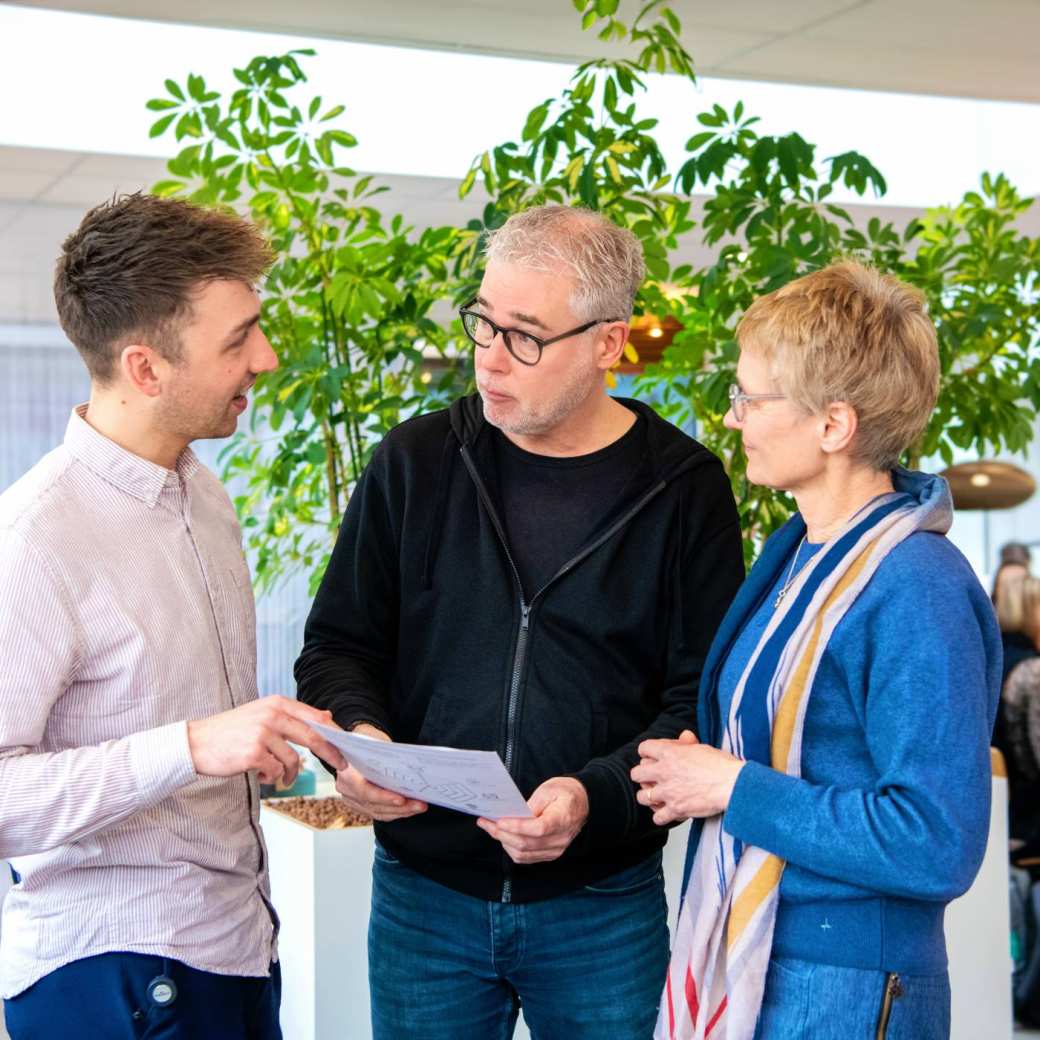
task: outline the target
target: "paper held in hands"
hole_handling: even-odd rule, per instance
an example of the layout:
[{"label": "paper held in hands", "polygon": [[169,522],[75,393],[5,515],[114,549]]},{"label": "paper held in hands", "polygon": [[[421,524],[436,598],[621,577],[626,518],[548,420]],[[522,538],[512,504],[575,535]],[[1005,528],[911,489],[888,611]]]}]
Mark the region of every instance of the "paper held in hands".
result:
[{"label": "paper held in hands", "polygon": [[371,782],[388,790],[433,804],[493,820],[505,817],[531,817],[532,813],[496,752],[393,743],[313,723],[307,723],[340,750],[353,767]]}]

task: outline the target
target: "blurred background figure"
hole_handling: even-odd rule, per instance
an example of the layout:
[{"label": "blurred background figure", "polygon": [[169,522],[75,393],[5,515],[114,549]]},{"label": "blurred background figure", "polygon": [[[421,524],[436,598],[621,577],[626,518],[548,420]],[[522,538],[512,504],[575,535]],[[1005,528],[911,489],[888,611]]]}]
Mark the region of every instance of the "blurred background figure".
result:
[{"label": "blurred background figure", "polygon": [[994,578],[991,596],[996,606],[998,593],[1005,582],[1024,577],[1030,573],[1031,558],[1029,548],[1022,543],[1010,542],[1001,547],[1000,554],[1000,560]]},{"label": "blurred background figure", "polygon": [[1005,755],[1009,773],[1010,813],[1009,833],[1014,843],[1034,843],[1040,821],[1040,579],[1026,574],[1007,578],[995,583],[996,605],[1004,649],[1002,697],[993,742]]}]

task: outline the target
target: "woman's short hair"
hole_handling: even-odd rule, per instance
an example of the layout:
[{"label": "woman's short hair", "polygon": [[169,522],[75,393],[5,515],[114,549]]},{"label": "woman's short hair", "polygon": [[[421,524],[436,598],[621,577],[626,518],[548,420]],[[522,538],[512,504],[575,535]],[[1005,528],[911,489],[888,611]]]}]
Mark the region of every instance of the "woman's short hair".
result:
[{"label": "woman's short hair", "polygon": [[995,603],[998,621],[1001,631],[1005,633],[1023,633],[1036,643],[1040,630],[1040,578],[1026,575],[1021,577],[1009,579],[998,586],[995,593]]},{"label": "woman's short hair", "polygon": [[613,319],[628,320],[632,314],[635,296],[646,275],[642,244],[633,232],[612,222],[601,214],[584,208],[559,205],[541,205],[514,214],[499,228],[488,233],[486,241],[486,257],[489,262],[511,263],[528,269],[553,273],[562,271],[573,278],[575,288],[570,304],[579,320]]},{"label": "woman's short hair", "polygon": [[739,346],[766,359],[780,392],[811,414],[820,414],[831,402],[844,401],[855,409],[859,428],[851,449],[855,456],[877,470],[891,469],[924,431],[937,399],[940,373],[937,339],[922,292],[898,279],[853,261],[841,261],[796,280],[754,301],[737,326]]}]

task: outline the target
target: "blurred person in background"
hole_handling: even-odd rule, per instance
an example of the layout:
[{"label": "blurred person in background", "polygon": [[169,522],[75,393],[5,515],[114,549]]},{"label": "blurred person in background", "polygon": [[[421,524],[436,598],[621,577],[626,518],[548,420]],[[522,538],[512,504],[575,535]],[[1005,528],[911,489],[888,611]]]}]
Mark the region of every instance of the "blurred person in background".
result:
[{"label": "blurred person in background", "polygon": [[999,564],[993,579],[991,595],[992,601],[996,605],[999,592],[1003,584],[1007,581],[1023,577],[1029,574],[1030,570],[1031,558],[1029,548],[1020,543],[1010,542],[1001,547]]},{"label": "blurred person in background", "polygon": [[1036,850],[1040,836],[1040,579],[1027,576],[1005,581],[1000,587],[997,603],[997,614],[1005,647],[1001,706],[998,721],[999,739],[995,734],[994,743],[1004,753],[1008,767],[1010,836],[1016,844]]},{"label": "blurred person in background", "polygon": [[[1002,688],[1012,670],[1022,661],[1037,654],[1033,639],[1024,626],[1022,580],[1028,576],[1029,550],[1018,543],[1009,543],[1001,548],[1000,564],[994,576],[991,595],[1001,633],[1003,657]],[[1011,752],[1007,727],[1007,709],[1002,697],[997,712],[991,742],[1003,755],[1008,769],[1009,790],[1012,794],[1023,784],[1016,780],[1016,757]]]}]

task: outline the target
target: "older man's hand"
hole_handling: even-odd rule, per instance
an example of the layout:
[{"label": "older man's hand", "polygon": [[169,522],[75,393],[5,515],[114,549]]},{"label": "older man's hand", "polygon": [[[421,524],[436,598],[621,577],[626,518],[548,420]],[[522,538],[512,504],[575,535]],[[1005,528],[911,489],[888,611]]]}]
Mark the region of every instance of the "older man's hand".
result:
[{"label": "older man's hand", "polygon": [[631,779],[640,785],[636,800],[654,811],[653,819],[656,824],[663,825],[691,817],[709,817],[724,812],[728,806],[736,781],[744,762],[728,753],[699,743],[693,733],[687,729],[677,740],[646,740],[639,745],[640,763],[631,770]]},{"label": "older man's hand", "polygon": [[[346,765],[337,772],[336,790],[347,805],[356,812],[369,816],[380,822],[388,822],[416,815],[426,811],[428,807],[426,803],[383,788],[370,782],[351,765]],[[389,742],[391,738],[386,733],[367,723],[362,723],[352,730],[357,734]]]},{"label": "older man's hand", "polygon": [[586,789],[580,781],[569,777],[556,777],[546,781],[537,788],[527,803],[533,814],[533,818],[504,818],[494,821],[482,818],[476,824],[501,843],[506,852],[516,864],[552,861],[560,857],[569,846],[586,822],[589,812],[589,803]]}]

